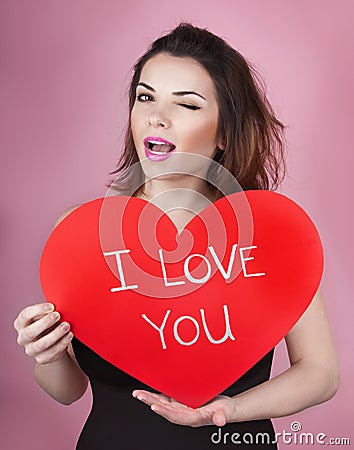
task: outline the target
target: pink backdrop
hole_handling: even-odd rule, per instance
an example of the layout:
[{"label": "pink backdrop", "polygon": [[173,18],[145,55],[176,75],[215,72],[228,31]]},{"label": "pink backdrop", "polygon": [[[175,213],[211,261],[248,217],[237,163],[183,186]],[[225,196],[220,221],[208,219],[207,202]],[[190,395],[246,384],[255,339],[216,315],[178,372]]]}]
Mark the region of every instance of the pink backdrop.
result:
[{"label": "pink backdrop", "polygon": [[[322,285],[341,365],[341,387],[336,397],[327,403],[291,417],[273,420],[277,431],[289,431],[293,420],[301,422],[303,432],[324,432],[328,437],[350,437],[353,420],[353,307],[349,282],[353,251],[349,225],[353,220],[352,206],[354,157],[353,118],[353,81],[354,77],[353,40],[353,9],[351,0],[338,2],[320,0],[288,2],[280,0],[178,1],[174,7],[164,0],[137,1],[59,1],[35,0],[28,2],[2,0],[0,8],[1,76],[1,240],[2,316],[1,336],[3,351],[1,377],[1,445],[3,449],[54,450],[72,449],[89,410],[91,399],[89,392],[80,402],[68,407],[56,403],[37,386],[32,376],[33,363],[16,344],[16,334],[11,325],[19,310],[29,304],[42,301],[38,272],[41,250],[56,218],[68,207],[104,195],[108,172],[113,169],[121,145],[126,113],[125,93],[128,85],[129,69],[148,44],[162,32],[175,26],[180,19],[190,20],[225,38],[255,64],[266,80],[269,97],[281,119],[288,124],[289,160],[290,176],[280,190],[299,203],[309,214],[317,225],[324,243],[326,259]],[[288,366],[282,343],[277,349],[273,375]],[[294,448],[298,446],[281,444],[279,448]]]}]

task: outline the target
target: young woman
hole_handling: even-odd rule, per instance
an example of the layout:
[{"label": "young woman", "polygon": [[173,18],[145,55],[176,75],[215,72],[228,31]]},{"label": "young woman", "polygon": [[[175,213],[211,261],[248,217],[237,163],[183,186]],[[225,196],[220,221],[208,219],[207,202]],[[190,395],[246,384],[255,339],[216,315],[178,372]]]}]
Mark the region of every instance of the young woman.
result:
[{"label": "young woman", "polygon": [[[130,114],[124,149],[116,171],[119,177],[113,186],[134,196],[170,207],[165,209],[178,228],[182,228],[204,204],[202,199],[210,203],[221,197],[225,191],[209,182],[208,175],[212,167],[209,161],[227,169],[244,189],[276,189],[284,175],[283,124],[276,119],[251,66],[223,40],[207,31],[188,24],[181,24],[169,34],[157,40],[136,64],[130,88]],[[157,392],[108,363],[73,336],[68,323],[60,323],[60,315],[51,304],[36,304],[23,309],[14,322],[18,335],[18,342],[35,361],[35,377],[40,386],[57,401],[69,405],[83,395],[90,380],[94,398],[93,408],[79,439],[76,449],[209,449],[219,443],[225,448],[276,448],[274,431],[270,419],[292,414],[330,399],[338,388],[338,366],[322,295],[319,289],[307,310],[285,338],[292,367],[273,379],[269,379],[273,354],[272,350],[230,387],[203,406],[193,409]],[[173,207],[181,196],[183,190],[183,207]]]}]

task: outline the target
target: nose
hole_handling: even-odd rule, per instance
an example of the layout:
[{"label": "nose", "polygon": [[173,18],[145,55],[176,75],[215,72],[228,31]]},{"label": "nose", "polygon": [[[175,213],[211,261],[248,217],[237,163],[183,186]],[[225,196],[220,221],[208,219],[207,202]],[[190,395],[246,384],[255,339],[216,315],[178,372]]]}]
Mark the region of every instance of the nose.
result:
[{"label": "nose", "polygon": [[155,128],[167,128],[171,125],[171,121],[170,120],[164,112],[160,109],[156,109],[150,113],[148,121],[151,126]]}]

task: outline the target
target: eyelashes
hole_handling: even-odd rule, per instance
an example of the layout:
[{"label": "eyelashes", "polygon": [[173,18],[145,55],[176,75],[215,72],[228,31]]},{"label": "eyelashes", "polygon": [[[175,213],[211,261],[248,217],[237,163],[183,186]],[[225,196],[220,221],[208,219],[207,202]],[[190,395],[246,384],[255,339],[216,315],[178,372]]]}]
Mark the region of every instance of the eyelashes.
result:
[{"label": "eyelashes", "polygon": [[194,110],[198,110],[202,108],[199,107],[194,105],[179,103],[179,105],[184,107],[188,109]]},{"label": "eyelashes", "polygon": [[[136,100],[139,102],[144,103],[149,102],[154,100],[152,96],[148,94],[140,94],[136,96]],[[182,103],[178,103],[178,105],[190,110],[198,110],[202,108],[200,107],[195,105]]]},{"label": "eyelashes", "polygon": [[[151,96],[147,94],[139,94],[141,95],[137,95],[136,98],[137,101],[145,103],[145,102],[153,100],[152,96]],[[145,100],[144,100],[143,97],[149,98]]]}]

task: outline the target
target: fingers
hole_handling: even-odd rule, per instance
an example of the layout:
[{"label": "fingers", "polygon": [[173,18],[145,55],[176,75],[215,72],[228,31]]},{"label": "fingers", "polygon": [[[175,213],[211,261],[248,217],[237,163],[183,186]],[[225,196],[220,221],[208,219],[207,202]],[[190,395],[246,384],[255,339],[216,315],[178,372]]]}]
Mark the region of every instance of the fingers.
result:
[{"label": "fingers", "polygon": [[27,326],[36,316],[40,316],[54,310],[54,305],[50,303],[40,303],[42,304],[37,304],[29,306],[25,308],[21,311],[17,317],[14,322],[14,328],[18,331]]},{"label": "fingers", "polygon": [[188,406],[183,404],[173,398],[169,397],[168,397],[164,394],[157,394],[154,392],[145,391],[140,389],[135,389],[132,394],[133,396],[139,400],[144,401],[144,403],[152,404],[157,402],[162,403],[166,405],[175,405],[179,407],[180,408],[188,408]]},{"label": "fingers", "polygon": [[187,426],[196,427],[211,425],[224,426],[227,422],[225,412],[221,409],[216,410],[213,414],[207,414],[203,415],[198,411],[192,408],[186,410],[178,408],[176,409],[171,406],[167,405],[159,404],[151,404],[151,410],[173,423]]},{"label": "fingers", "polygon": [[[73,336],[72,332],[67,332],[63,335],[58,334],[58,336],[62,336],[57,340],[56,340],[55,344],[48,348],[46,343],[42,347],[46,349],[34,355],[34,356],[38,364],[42,365],[54,362],[58,360],[63,357],[66,353],[67,348]],[[40,339],[45,339],[44,337]],[[36,345],[38,341],[37,340]]]},{"label": "fingers", "polygon": [[53,326],[60,318],[60,314],[57,312],[53,312],[48,314],[46,314],[34,322],[19,330],[18,338],[17,341],[19,345],[25,345],[30,343],[38,339],[43,332]]},{"label": "fingers", "polygon": [[180,409],[188,409],[188,406],[179,402],[178,401],[163,394],[159,394],[143,390],[134,390],[132,395],[144,403],[149,405],[158,404],[169,406]]},{"label": "fingers", "polygon": [[143,390],[134,390],[132,394],[138,399],[151,407],[151,410],[173,423],[184,425],[194,426],[194,424],[198,422],[198,418],[195,416],[201,416],[195,410],[163,394],[158,394]]},{"label": "fingers", "polygon": [[169,397],[168,397],[163,394],[158,394],[151,392],[143,390],[134,390],[132,394],[132,395],[145,403],[150,405],[157,402],[160,402],[164,404],[168,404],[171,402],[170,401]]},{"label": "fingers", "polygon": [[18,333],[17,341],[19,345],[23,346],[27,355],[33,357],[40,364],[44,364],[56,361],[66,354],[67,348],[74,334],[70,330],[70,325],[66,322],[60,323],[60,314],[54,310],[54,305],[45,303],[25,307],[14,321],[14,326]]},{"label": "fingers", "polygon": [[182,409],[186,409],[190,408],[186,405],[172,398],[169,399],[170,404],[175,405]]},{"label": "fingers", "polygon": [[64,322],[59,325],[59,324],[50,332],[39,338],[38,340],[32,341],[26,344],[25,349],[26,354],[29,356],[35,357],[41,353],[46,351],[55,344],[63,337],[68,333],[70,327],[67,322]]},{"label": "fingers", "polygon": [[173,423],[183,425],[194,427],[209,425],[215,425],[221,427],[227,423],[227,411],[223,405],[217,405],[214,403],[223,401],[230,400],[228,397],[215,399],[207,405],[196,409],[190,408],[188,406],[162,394],[158,394],[143,390],[134,390],[132,395],[144,403],[150,406],[151,410]]},{"label": "fingers", "polygon": [[187,410],[183,410],[171,408],[171,406],[159,404],[154,404],[151,406],[151,410],[173,423],[188,426],[195,427],[203,425],[206,425],[205,421],[195,410],[191,408]]}]

